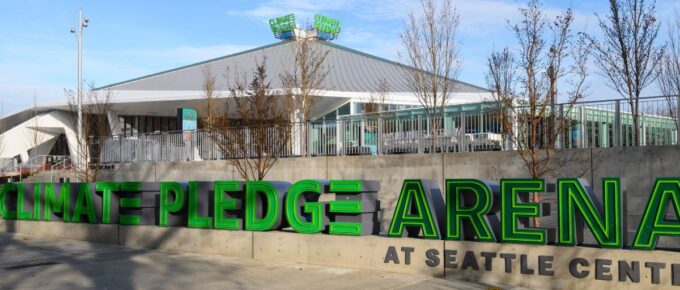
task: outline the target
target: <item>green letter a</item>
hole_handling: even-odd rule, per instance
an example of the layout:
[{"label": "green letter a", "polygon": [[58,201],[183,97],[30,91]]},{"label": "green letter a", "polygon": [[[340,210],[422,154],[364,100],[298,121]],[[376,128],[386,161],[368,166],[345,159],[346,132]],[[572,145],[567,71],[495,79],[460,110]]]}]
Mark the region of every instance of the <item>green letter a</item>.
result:
[{"label": "green letter a", "polygon": [[[680,237],[680,178],[658,178],[656,182],[644,212],[633,244],[633,248],[645,250],[654,250],[658,236],[671,236]],[[675,220],[669,220],[665,218],[665,212],[669,205],[673,208],[675,215]]]},{"label": "green letter a", "polygon": [[[402,187],[401,193],[397,202],[391,224],[388,232],[388,236],[395,237],[401,237],[405,235],[404,230],[405,228],[409,236],[415,237],[422,231],[423,238],[430,239],[439,239],[441,238],[438,220],[443,209],[444,203],[436,181],[430,180],[405,180]],[[436,209],[434,205],[439,206]]]}]

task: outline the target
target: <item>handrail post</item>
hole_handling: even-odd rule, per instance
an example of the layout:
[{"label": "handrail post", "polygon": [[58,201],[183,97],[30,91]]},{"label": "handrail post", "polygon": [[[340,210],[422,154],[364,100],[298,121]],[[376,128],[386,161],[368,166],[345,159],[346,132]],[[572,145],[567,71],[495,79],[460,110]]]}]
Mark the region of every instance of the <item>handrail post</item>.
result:
[{"label": "handrail post", "polygon": [[159,159],[158,161],[163,161],[164,151],[164,145],[166,142],[167,133],[161,132],[158,137],[159,141],[158,143]]},{"label": "handrail post", "polygon": [[639,131],[639,137],[637,138],[641,139],[639,142],[640,146],[647,146],[647,126],[645,120],[645,113],[640,113],[638,119],[638,126],[640,126],[641,127]]},{"label": "handrail post", "polygon": [[190,137],[189,156],[188,156],[191,162],[192,161],[194,160],[193,152],[194,154],[194,136],[193,131],[194,130],[190,131]]},{"label": "handrail post", "polygon": [[307,135],[306,142],[305,155],[306,157],[310,157],[311,156],[310,151],[311,146],[312,148],[312,132],[311,123],[310,121],[306,121],[306,129]]},{"label": "handrail post", "polygon": [[614,136],[613,135],[614,146],[617,147],[621,147],[622,145],[621,132],[621,107],[620,100],[616,100],[615,105],[614,126],[613,130]]},{"label": "handrail post", "polygon": [[336,149],[335,147],[336,152],[336,156],[341,156],[342,151],[344,147],[344,141],[343,139],[344,135],[344,131],[343,122],[340,120],[336,120]]},{"label": "handrail post", "polygon": [[120,135],[118,135],[119,152],[119,162],[117,163],[123,163],[123,156],[122,147],[123,137],[122,139]]},{"label": "handrail post", "polygon": [[466,137],[466,123],[465,112],[461,109],[460,115],[459,142],[459,151],[462,152],[467,152]]},{"label": "handrail post", "polygon": [[564,130],[561,125],[565,124],[564,113],[564,104],[560,104],[559,106],[558,119],[551,125],[556,126],[552,129],[557,131],[558,132],[554,132],[557,134],[555,139],[556,141],[555,148],[561,149],[566,143],[564,139],[563,129]]},{"label": "handrail post", "polygon": [[587,148],[588,146],[588,139],[587,132],[588,134],[587,125],[586,113],[584,109],[586,107],[582,106],[580,107],[579,108],[579,121],[581,125],[579,135],[580,133],[580,148]]},{"label": "handrail post", "polygon": [[362,116],[360,124],[359,141],[358,143],[359,147],[360,154],[362,153],[361,151],[363,146],[365,146],[365,128],[366,118]]},{"label": "handrail post", "polygon": [[381,116],[379,116],[377,120],[378,124],[377,133],[376,140],[377,138],[377,143],[376,145],[377,155],[382,155],[383,149],[382,150],[383,142],[383,135],[382,137],[383,129],[383,120]]},{"label": "handrail post", "polygon": [[680,112],[677,111],[680,109],[680,95],[678,96],[676,96],[676,101],[675,116],[672,116],[675,118],[676,124],[676,139],[674,145],[680,144]]},{"label": "handrail post", "polygon": [[422,131],[423,131],[422,117],[423,116],[419,115],[417,117],[417,126],[416,135],[415,135],[418,139],[418,148],[417,152],[420,153],[424,153],[423,146],[423,139],[425,136]]}]

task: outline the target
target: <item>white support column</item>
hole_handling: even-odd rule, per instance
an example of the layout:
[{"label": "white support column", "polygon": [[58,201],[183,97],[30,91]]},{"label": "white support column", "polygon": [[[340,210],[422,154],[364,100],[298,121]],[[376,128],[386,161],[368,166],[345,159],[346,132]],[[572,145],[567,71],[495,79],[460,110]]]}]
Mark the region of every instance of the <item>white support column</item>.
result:
[{"label": "white support column", "polygon": [[107,113],[107,117],[112,135],[121,135],[122,131],[121,124],[119,120],[119,115],[117,111],[114,111],[110,110],[105,113]]}]

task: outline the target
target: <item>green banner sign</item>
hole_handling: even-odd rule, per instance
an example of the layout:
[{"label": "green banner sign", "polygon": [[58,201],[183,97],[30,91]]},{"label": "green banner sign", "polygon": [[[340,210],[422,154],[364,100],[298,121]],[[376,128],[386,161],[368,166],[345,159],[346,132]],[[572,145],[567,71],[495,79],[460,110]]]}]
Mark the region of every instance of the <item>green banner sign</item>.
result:
[{"label": "green banner sign", "polygon": [[322,15],[316,13],[315,17],[314,28],[318,31],[324,33],[330,34],[336,36],[339,34],[341,24],[340,20]]},{"label": "green banner sign", "polygon": [[284,16],[272,19],[269,20],[269,24],[273,34],[278,35],[287,32],[293,31],[296,27],[295,18],[295,14],[289,14]]}]

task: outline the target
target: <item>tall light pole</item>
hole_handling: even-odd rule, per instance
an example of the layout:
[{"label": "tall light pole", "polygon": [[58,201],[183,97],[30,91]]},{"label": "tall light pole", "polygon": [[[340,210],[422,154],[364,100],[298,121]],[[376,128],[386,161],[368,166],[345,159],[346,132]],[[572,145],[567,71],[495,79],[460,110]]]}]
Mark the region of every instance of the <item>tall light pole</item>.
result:
[{"label": "tall light pole", "polygon": [[82,37],[84,28],[88,26],[89,20],[87,17],[83,17],[82,8],[79,11],[78,25],[77,29],[71,27],[70,32],[75,34],[77,42],[77,47],[78,53],[77,68],[77,73],[78,83],[77,92],[78,104],[77,112],[78,116],[77,123],[77,142],[78,140],[76,158],[76,166],[81,167],[81,153],[83,144],[82,133],[82,106],[83,98],[82,91],[83,87],[82,74]]}]

